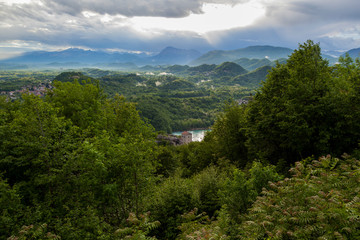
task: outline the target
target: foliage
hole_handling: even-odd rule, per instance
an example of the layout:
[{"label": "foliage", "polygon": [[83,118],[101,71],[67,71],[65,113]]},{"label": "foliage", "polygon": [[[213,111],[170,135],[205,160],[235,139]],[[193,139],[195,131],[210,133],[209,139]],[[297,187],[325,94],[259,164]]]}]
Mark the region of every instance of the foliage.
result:
[{"label": "foliage", "polygon": [[192,195],[192,187],[193,185],[191,179],[184,179],[176,176],[165,180],[162,184],[153,189],[152,194],[153,195],[149,200],[149,209],[152,215],[153,219],[156,219],[161,222],[161,226],[154,232],[158,238],[165,239],[174,239],[180,233],[176,226],[179,226],[181,222],[181,214],[189,211],[195,206],[194,201]]},{"label": "foliage", "polygon": [[239,58],[241,59],[234,60],[234,62],[246,69],[250,71],[252,71],[258,68],[264,67],[265,66],[269,66],[273,67],[276,65],[275,62],[273,62],[266,58],[260,59],[255,59],[243,58]]},{"label": "foliage", "polygon": [[221,76],[235,76],[244,74],[247,72],[244,68],[237,64],[232,62],[224,62],[216,67],[214,70],[215,74]]},{"label": "foliage", "polygon": [[216,223],[211,221],[205,212],[198,214],[198,209],[196,208],[189,212],[182,215],[183,223],[179,227],[181,234],[176,238],[180,240],[204,239],[224,240],[229,239],[221,229],[219,226],[216,226]]},{"label": "foliage", "polygon": [[221,187],[222,182],[225,177],[221,174],[217,168],[213,167],[210,167],[205,169],[201,172],[193,177],[194,188],[193,191],[193,197],[199,210],[207,213],[210,217],[214,216],[216,211],[220,208],[220,199],[218,193]]},{"label": "foliage", "polygon": [[176,172],[179,168],[181,164],[178,158],[175,158],[175,147],[170,146],[166,145],[168,146],[159,146],[158,151],[157,160],[158,158],[158,163],[156,167],[156,174],[159,176],[163,176],[167,178],[167,177],[174,176]]},{"label": "foliage", "polygon": [[355,121],[360,117],[360,110],[359,106],[360,100],[359,88],[360,84],[360,60],[355,58],[355,61],[347,55],[344,57],[339,57],[339,64],[335,65],[332,70],[333,70],[332,74],[335,80],[331,88],[334,93],[332,94],[334,99],[333,105],[334,111],[338,117],[336,128],[338,130],[337,135],[341,135],[341,141],[336,141],[337,146],[342,148],[349,152],[357,147],[360,137],[358,129],[360,128],[359,121]]},{"label": "foliage", "polygon": [[249,183],[246,178],[245,173],[237,169],[236,168],[231,179],[229,178],[225,182],[220,193],[220,197],[222,205],[226,208],[228,213],[230,214],[230,218],[236,221],[239,221],[239,216],[247,211],[248,208],[251,204],[254,197],[252,192]]},{"label": "foliage", "polygon": [[153,230],[157,228],[162,224],[158,221],[150,222],[149,217],[150,213],[148,212],[140,215],[139,218],[133,213],[130,213],[128,218],[127,221],[129,223],[130,227],[128,227],[116,230],[115,233],[116,238],[121,239],[133,239],[135,240],[142,239],[153,240],[157,238],[153,237],[147,237],[148,234]]},{"label": "foliage", "polygon": [[263,196],[258,197],[245,220],[239,229],[242,237],[248,239],[263,239],[267,238],[276,239],[356,239],[360,237],[360,230],[359,217],[360,211],[359,184],[360,180],[359,176],[360,162],[350,157],[342,160],[328,156],[318,159],[309,164],[302,162],[297,162],[295,167],[291,169],[294,177],[270,184],[270,189],[263,190]]},{"label": "foliage", "polygon": [[154,126],[156,130],[162,130],[170,133],[172,131],[196,128],[205,128],[211,125],[218,107],[220,100],[218,97],[212,96],[205,92],[201,92],[198,96],[189,95],[185,96],[180,95],[172,96],[167,95],[161,96],[137,96],[139,97],[128,99],[137,103],[137,108],[139,109],[141,117],[148,119],[150,124]]},{"label": "foliage", "polygon": [[219,115],[216,121],[213,126],[212,131],[209,135],[210,139],[215,142],[216,150],[219,154],[219,157],[227,158],[231,162],[240,167],[244,167],[247,162],[247,149],[245,145],[247,138],[245,134],[245,117],[244,110],[246,109],[235,102],[231,102],[226,105],[223,113]]},{"label": "foliage", "polygon": [[21,203],[21,199],[19,195],[16,190],[11,188],[4,180],[0,178],[0,210],[1,214],[0,219],[0,239],[6,239],[2,236],[5,236],[14,229],[18,228],[20,224],[21,215],[23,214],[24,208]]},{"label": "foliage", "polygon": [[[147,69],[149,71],[155,71],[150,73],[130,73],[86,68],[79,71],[73,71],[63,72],[55,76],[57,72],[22,73],[18,72],[0,72],[0,82],[6,91],[15,90],[17,91],[11,94],[11,98],[19,98],[21,93],[25,88],[31,91],[37,89],[41,83],[41,87],[52,88],[49,84],[51,80],[72,83],[75,79],[81,84],[88,82],[97,83],[102,88],[104,93],[111,97],[117,94],[126,96],[129,101],[136,102],[143,118],[148,120],[154,126],[156,130],[162,130],[168,132],[197,128],[207,128],[213,124],[216,115],[221,109],[222,102],[231,98],[241,98],[249,94],[255,86],[239,86],[238,83],[232,83],[230,77],[225,77],[222,75],[233,76],[245,73],[241,66],[229,62],[219,65],[206,65],[194,67],[182,66],[160,66]],[[265,80],[265,75],[256,77],[255,81]],[[160,75],[164,73],[168,75]],[[9,85],[10,88],[5,87]]]},{"label": "foliage", "polygon": [[84,82],[82,81],[88,82],[86,81],[91,81],[95,80],[91,78],[86,76],[81,72],[65,72],[61,73],[54,78],[54,80],[62,82],[72,82],[75,80],[76,80],[80,83]]},{"label": "foliage", "polygon": [[232,176],[227,178],[223,185],[219,191],[220,199],[223,207],[223,211],[225,210],[229,216],[230,220],[233,222],[240,222],[243,214],[247,212],[248,208],[252,205],[258,195],[260,195],[263,189],[268,187],[269,182],[276,182],[282,178],[275,170],[274,166],[264,166],[258,162],[254,162],[251,167],[247,173],[238,169],[234,169]]},{"label": "foliage", "polygon": [[251,187],[256,193],[256,195],[260,195],[262,191],[265,187],[267,189],[269,185],[267,184],[270,182],[276,182],[282,179],[283,177],[277,173],[275,167],[271,165],[265,166],[259,162],[253,162],[252,166],[249,170],[250,176],[249,183]]},{"label": "foliage", "polygon": [[[319,45],[308,41],[299,47],[289,58],[286,64],[278,65],[270,72],[266,81],[249,105],[247,113],[248,138],[247,145],[252,156],[275,163],[280,159],[286,159],[291,162],[313,155],[318,156],[322,154],[333,153],[338,155],[350,149],[338,143],[350,136],[352,142],[356,143],[358,139],[356,132],[347,132],[339,131],[339,124],[349,127],[347,123],[342,119],[343,114],[337,110],[341,103],[343,109],[352,115],[349,105],[343,105],[349,96],[340,93],[348,89],[333,88],[335,80],[332,76],[332,72],[326,60],[322,59]],[[339,93],[345,97],[341,101],[338,97]]]},{"label": "foliage", "polygon": [[176,89],[187,90],[192,89],[194,88],[194,84],[188,81],[180,79],[175,79],[177,80],[171,81],[167,83],[162,86],[161,85],[161,89],[166,90],[178,90]]},{"label": "foliage", "polygon": [[187,177],[193,176],[194,174],[199,173],[203,170],[212,165],[216,163],[216,157],[212,155],[214,154],[213,148],[215,147],[213,143],[204,141],[200,143],[198,142],[193,142],[189,144],[177,147],[175,155],[175,159],[180,162],[183,169],[182,176]]},{"label": "foliage", "polygon": [[[111,99],[105,99],[99,87],[90,83],[80,84],[76,82],[55,82],[55,88],[44,98],[32,95],[23,95],[23,99],[12,102],[1,99],[0,112],[2,117],[0,123],[1,144],[0,153],[0,170],[8,184],[2,182],[3,199],[12,200],[12,205],[4,205],[2,216],[2,230],[15,234],[21,223],[37,225],[44,222],[48,222],[48,229],[66,239],[81,239],[108,238],[112,233],[112,228],[124,222],[130,211],[141,211],[143,198],[152,184],[153,174],[156,169],[157,150],[152,129],[141,120],[134,105],[125,101],[124,97],[116,96]],[[13,214],[13,220],[9,219],[9,214]],[[20,214],[21,209],[25,210]]]},{"label": "foliage", "polygon": [[10,240],[24,240],[31,239],[38,240],[42,240],[55,239],[53,240],[61,239],[60,237],[50,232],[46,232],[47,228],[47,224],[42,224],[39,226],[30,225],[28,226],[22,226],[22,227],[19,232],[16,236],[12,236],[7,239]]},{"label": "foliage", "polygon": [[267,65],[266,66],[260,67],[252,71],[242,75],[237,76],[233,78],[232,79],[233,82],[239,84],[243,86],[251,86],[258,87],[263,80],[264,79],[265,79],[268,73],[268,72],[273,68]]},{"label": "foliage", "polygon": [[[85,74],[72,72],[59,75],[60,81],[54,81],[42,97],[27,93],[19,97],[0,97],[0,239],[104,239],[293,239],[334,238],[359,239],[359,162],[355,157],[359,154],[360,118],[360,61],[345,57],[340,58],[339,64],[332,66],[322,59],[319,45],[308,41],[292,54],[286,63],[276,65],[255,96],[251,96],[251,88],[237,85],[243,80],[259,80],[265,74],[267,67],[240,76],[232,74],[241,69],[232,63],[217,65],[157,67],[153,75],[131,74],[90,69],[83,70],[100,80],[88,79]],[[180,146],[171,146],[156,142],[153,125],[158,130],[172,131],[211,126],[215,120],[212,130],[203,141]],[[354,158],[346,156],[343,160],[328,156],[312,162],[315,157],[330,153],[337,157],[344,152],[354,153]],[[302,159],[292,170],[293,177],[283,179],[277,170],[289,175],[287,169],[295,162]],[[180,75],[161,74],[166,68],[176,72]],[[19,78],[36,76],[17,73]],[[73,77],[82,75],[81,83]],[[237,100],[247,98],[248,104]],[[41,79],[52,75],[43,73]]]}]

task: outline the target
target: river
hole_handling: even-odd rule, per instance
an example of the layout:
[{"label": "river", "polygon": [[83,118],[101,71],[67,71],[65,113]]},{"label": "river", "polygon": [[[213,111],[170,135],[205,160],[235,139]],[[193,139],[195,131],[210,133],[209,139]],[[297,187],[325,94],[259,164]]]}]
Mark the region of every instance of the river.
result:
[{"label": "river", "polygon": [[[202,141],[206,133],[207,132],[212,130],[206,129],[208,130],[192,130],[188,131],[188,132],[192,133],[192,141]],[[183,133],[180,131],[176,132],[173,132],[172,135],[180,136]]]}]

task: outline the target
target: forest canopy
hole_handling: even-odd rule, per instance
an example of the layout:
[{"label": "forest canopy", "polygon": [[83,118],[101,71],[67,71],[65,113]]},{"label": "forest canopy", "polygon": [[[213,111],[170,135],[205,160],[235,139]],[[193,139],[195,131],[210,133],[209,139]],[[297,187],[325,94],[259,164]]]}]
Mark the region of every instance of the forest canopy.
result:
[{"label": "forest canopy", "polygon": [[[157,139],[154,127],[142,119],[134,103],[117,94],[107,97],[98,81],[87,79],[68,81],[55,81],[44,97],[25,93],[18,100],[0,97],[0,239],[315,239],[356,239],[360,237],[360,170],[358,145],[360,138],[360,61],[346,56],[341,58],[338,64],[331,66],[322,58],[319,45],[309,40],[294,51],[286,63],[278,64],[270,70],[266,80],[245,105],[229,100],[203,141],[179,146],[173,146]],[[147,96],[140,107],[142,113],[153,114],[156,121],[169,128],[168,108],[157,109],[151,104],[164,100],[156,96]],[[169,89],[178,86],[192,88],[193,83],[185,79],[174,78],[162,88]],[[133,75],[122,79],[131,83],[131,79],[144,80]],[[194,98],[194,104],[206,104]],[[176,107],[176,102],[168,101]]]}]

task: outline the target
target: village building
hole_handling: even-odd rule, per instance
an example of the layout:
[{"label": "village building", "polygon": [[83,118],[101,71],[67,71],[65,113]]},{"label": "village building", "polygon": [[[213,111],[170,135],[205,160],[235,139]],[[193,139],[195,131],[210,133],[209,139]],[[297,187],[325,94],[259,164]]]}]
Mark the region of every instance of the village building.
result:
[{"label": "village building", "polygon": [[183,144],[187,144],[191,142],[192,142],[192,133],[185,131],[183,133],[182,131],[181,139]]}]

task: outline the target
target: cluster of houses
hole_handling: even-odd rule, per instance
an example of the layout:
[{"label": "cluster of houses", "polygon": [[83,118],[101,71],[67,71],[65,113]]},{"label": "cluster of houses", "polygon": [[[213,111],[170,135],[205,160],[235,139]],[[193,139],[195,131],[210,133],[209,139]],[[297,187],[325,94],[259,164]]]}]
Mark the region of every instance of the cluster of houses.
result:
[{"label": "cluster of houses", "polygon": [[253,98],[252,92],[251,94],[250,92],[249,96],[247,96],[237,100],[236,101],[239,105],[248,104],[250,100],[251,101]]},{"label": "cluster of houses", "polygon": [[18,98],[21,94],[27,93],[29,94],[33,94],[37,96],[44,96],[47,90],[52,88],[52,85],[48,83],[42,83],[37,86],[33,86],[29,85],[21,87],[21,89],[12,91],[1,91],[0,94],[9,96],[10,99],[14,99]]},{"label": "cluster of houses", "polygon": [[247,99],[238,99],[240,100],[235,100],[237,101],[239,105],[246,104],[248,104],[249,100]]}]

